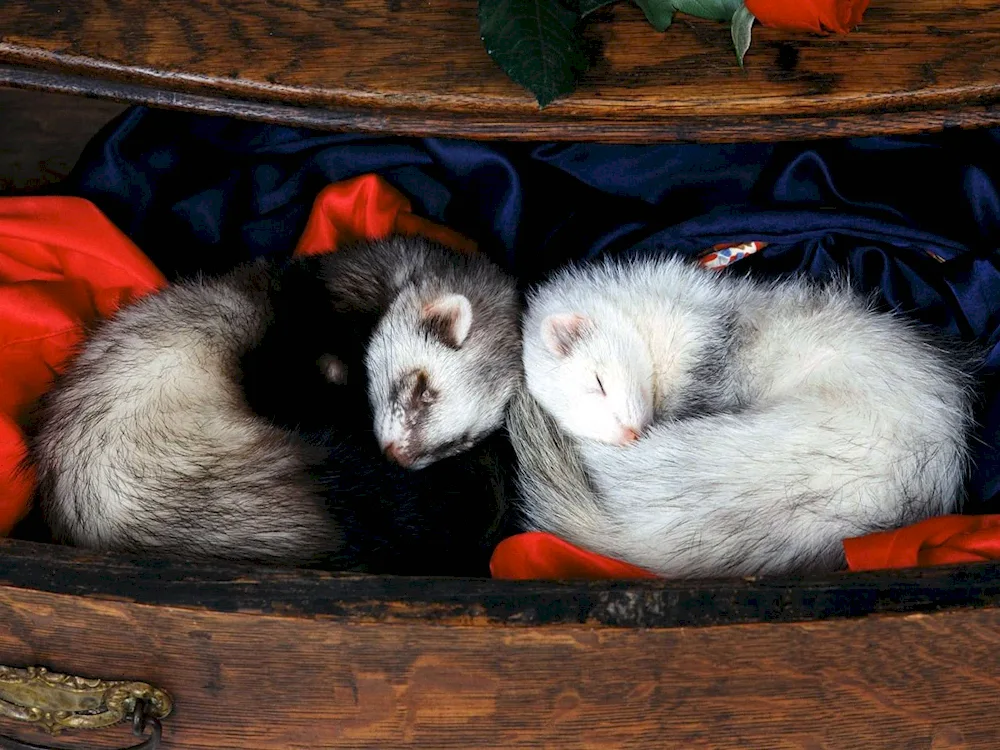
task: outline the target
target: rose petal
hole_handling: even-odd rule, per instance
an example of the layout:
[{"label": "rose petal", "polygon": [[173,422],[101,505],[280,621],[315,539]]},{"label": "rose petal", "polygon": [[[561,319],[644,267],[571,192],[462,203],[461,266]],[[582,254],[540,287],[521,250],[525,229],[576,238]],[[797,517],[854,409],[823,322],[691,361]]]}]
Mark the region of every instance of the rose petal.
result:
[{"label": "rose petal", "polygon": [[745,0],[746,8],[764,25],[787,30],[808,31],[818,33],[829,32],[846,33],[859,23],[871,0]]}]

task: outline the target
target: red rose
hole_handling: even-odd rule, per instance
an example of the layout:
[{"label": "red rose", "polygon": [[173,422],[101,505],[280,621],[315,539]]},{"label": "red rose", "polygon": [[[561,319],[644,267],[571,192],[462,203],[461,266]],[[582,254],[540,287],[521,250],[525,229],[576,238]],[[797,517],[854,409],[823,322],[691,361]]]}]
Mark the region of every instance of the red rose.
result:
[{"label": "red rose", "polygon": [[871,0],[745,0],[746,7],[762,24],[788,30],[846,33],[860,21]]}]

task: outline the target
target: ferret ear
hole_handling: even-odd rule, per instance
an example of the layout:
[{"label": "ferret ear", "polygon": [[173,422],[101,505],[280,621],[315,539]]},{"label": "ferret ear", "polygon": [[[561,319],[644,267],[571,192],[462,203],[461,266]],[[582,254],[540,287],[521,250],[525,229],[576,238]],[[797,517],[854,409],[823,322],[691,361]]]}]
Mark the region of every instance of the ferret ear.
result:
[{"label": "ferret ear", "polygon": [[571,353],[574,347],[592,327],[591,319],[579,313],[560,313],[550,315],[542,321],[541,332],[543,341],[550,352],[560,358],[565,358]]},{"label": "ferret ear", "polygon": [[470,330],[473,317],[470,301],[462,294],[445,294],[424,306],[421,313],[421,323],[423,327],[449,347],[456,349],[460,348],[466,339]]},{"label": "ferret ear", "polygon": [[324,354],[318,359],[318,364],[324,375],[331,384],[341,385],[347,382],[347,367],[340,359],[333,355],[329,354]]}]

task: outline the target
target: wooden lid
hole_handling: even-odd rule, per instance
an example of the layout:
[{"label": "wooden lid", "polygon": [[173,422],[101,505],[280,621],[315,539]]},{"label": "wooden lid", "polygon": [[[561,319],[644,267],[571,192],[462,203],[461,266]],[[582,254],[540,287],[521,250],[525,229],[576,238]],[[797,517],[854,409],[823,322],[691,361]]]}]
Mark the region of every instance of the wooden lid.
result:
[{"label": "wooden lid", "polygon": [[994,0],[875,0],[858,29],[848,35],[823,37],[756,27],[744,72],[736,65],[727,25],[681,16],[667,33],[656,33],[633,4],[620,4],[599,12],[586,33],[599,58],[574,94],[540,111],[530,94],[511,82],[488,56],[480,40],[475,0],[183,0],[51,3],[34,0],[8,0],[0,5],[0,83],[325,128],[382,133],[541,140],[591,140],[615,142],[756,141],[937,130],[949,126],[971,127],[1000,124],[1000,5]]}]

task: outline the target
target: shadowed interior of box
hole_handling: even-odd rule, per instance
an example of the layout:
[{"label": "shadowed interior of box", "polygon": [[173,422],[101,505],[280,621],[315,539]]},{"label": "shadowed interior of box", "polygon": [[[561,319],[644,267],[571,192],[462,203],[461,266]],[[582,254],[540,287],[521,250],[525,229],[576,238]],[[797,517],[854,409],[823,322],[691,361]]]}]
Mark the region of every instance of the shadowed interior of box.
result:
[{"label": "shadowed interior of box", "polygon": [[124,106],[116,103],[73,96],[0,88],[0,195],[22,194],[43,188],[66,177],[88,140],[105,124],[124,110]]}]

